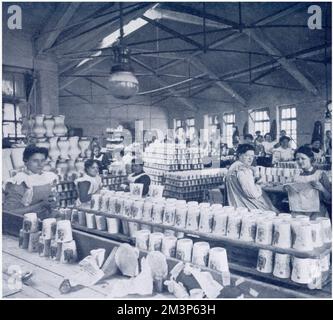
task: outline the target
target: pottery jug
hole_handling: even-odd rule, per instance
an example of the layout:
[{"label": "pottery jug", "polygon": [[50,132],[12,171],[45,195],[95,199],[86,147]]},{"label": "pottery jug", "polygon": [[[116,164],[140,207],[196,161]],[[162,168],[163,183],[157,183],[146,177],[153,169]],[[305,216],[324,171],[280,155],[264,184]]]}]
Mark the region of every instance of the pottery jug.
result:
[{"label": "pottery jug", "polygon": [[15,148],[12,148],[11,151],[11,158],[13,166],[14,169],[18,169],[24,167],[23,157],[23,153],[25,148],[23,147],[19,147]]},{"label": "pottery jug", "polygon": [[82,158],[78,158],[75,163],[75,168],[78,173],[84,173],[84,162]]},{"label": "pottery jug", "polygon": [[[56,169],[57,161],[56,160],[52,160],[51,162],[50,160],[50,164],[49,162],[52,171],[55,171]],[[59,153],[60,155],[60,152]]]},{"label": "pottery jug", "polygon": [[44,166],[43,169],[43,171],[48,172],[52,170],[51,163],[51,161],[47,161]]},{"label": "pottery jug", "polygon": [[49,149],[50,145],[48,140],[46,139],[48,138],[38,138],[36,142],[36,146],[40,148],[44,148]]},{"label": "pottery jug", "polygon": [[64,160],[62,159],[58,161],[56,165],[56,168],[58,172],[58,174],[62,175],[67,174],[67,173],[69,169],[68,163],[67,160]]},{"label": "pottery jug", "polygon": [[60,151],[60,158],[63,159],[68,159],[68,153],[70,145],[68,140],[67,137],[60,137],[58,142],[58,146]]},{"label": "pottery jug", "polygon": [[28,131],[28,135],[33,135],[33,129],[35,122],[34,116],[33,118],[32,115],[28,121],[29,128]]},{"label": "pottery jug", "polygon": [[79,138],[78,136],[73,136],[68,139],[70,145],[69,152],[68,151],[69,156],[72,160],[76,160],[80,154],[81,153],[81,149],[80,149],[78,144]]},{"label": "pottery jug", "polygon": [[74,171],[76,171],[75,166],[75,160],[71,159],[70,159],[67,161],[69,170]]},{"label": "pottery jug", "polygon": [[30,134],[31,129],[30,126],[29,119],[25,117],[22,118],[22,122],[21,133],[25,136],[31,135]]},{"label": "pottery jug", "polygon": [[89,141],[88,137],[81,137],[80,142],[79,140],[79,145],[81,150],[81,154],[79,155],[83,158],[86,158],[88,155],[87,156],[86,152],[88,149],[90,145],[90,139]]},{"label": "pottery jug", "polygon": [[58,142],[58,137],[52,137],[50,138],[49,139],[50,146],[49,151],[49,157],[54,161],[58,160],[60,153],[57,142]]},{"label": "pottery jug", "polygon": [[46,127],[46,131],[45,136],[48,137],[53,137],[54,135],[53,131],[55,123],[52,115],[45,115],[44,124],[45,129]]},{"label": "pottery jug", "polygon": [[67,133],[67,128],[64,123],[65,119],[65,116],[63,115],[59,115],[54,117],[55,125],[53,129],[53,134],[57,136],[65,136]]},{"label": "pottery jug", "polygon": [[42,114],[40,114],[35,116],[35,121],[34,126],[32,130],[33,135],[38,138],[43,138],[46,132],[46,128],[44,126],[44,115]]}]

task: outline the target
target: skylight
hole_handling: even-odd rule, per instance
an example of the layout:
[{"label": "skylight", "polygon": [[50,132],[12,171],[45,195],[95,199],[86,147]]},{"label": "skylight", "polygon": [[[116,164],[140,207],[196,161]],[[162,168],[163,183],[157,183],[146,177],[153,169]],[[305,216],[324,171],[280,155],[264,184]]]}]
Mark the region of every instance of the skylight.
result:
[{"label": "skylight", "polygon": [[[133,20],[132,20],[127,24],[123,26],[124,33],[124,37],[128,36],[129,35],[135,31],[139,29],[148,23],[148,22],[144,20],[141,18],[137,18]],[[117,30],[103,38],[100,45],[99,45],[98,49],[104,49],[112,46],[117,40],[120,36],[120,29],[117,29]],[[154,7],[148,10],[144,13],[144,16],[149,18],[153,20],[160,18],[160,14],[159,14],[153,9],[157,6],[154,6]],[[86,58],[79,63],[76,68],[81,66],[89,61],[93,59],[94,58]],[[98,51],[90,56],[95,57],[96,57],[101,55],[103,51]]]}]

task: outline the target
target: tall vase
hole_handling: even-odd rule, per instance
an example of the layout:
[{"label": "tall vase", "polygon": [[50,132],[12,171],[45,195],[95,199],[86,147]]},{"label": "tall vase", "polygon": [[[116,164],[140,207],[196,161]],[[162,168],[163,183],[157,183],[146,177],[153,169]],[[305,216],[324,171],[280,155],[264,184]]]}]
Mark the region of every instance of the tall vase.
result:
[{"label": "tall vase", "polygon": [[55,122],[52,115],[45,115],[44,124],[45,129],[46,127],[46,131],[45,136],[50,138],[54,136],[53,130],[55,125]]},{"label": "tall vase", "polygon": [[30,128],[29,119],[27,117],[23,117],[22,119],[22,123],[21,132],[25,137],[29,136],[30,132]]},{"label": "tall vase", "polygon": [[29,127],[28,135],[31,135],[29,136],[33,135],[33,129],[35,122],[35,121],[34,117],[31,116],[28,121]]},{"label": "tall vase", "polygon": [[48,172],[50,172],[52,170],[51,161],[47,161],[44,166],[43,169],[43,171]]},{"label": "tall vase", "polygon": [[49,152],[49,157],[54,161],[58,160],[58,159],[60,155],[60,150],[59,150],[57,142],[58,142],[58,137],[53,137],[49,138],[50,147]]},{"label": "tall vase", "polygon": [[47,138],[38,138],[36,144],[36,146],[40,148],[44,148],[49,149],[50,145],[49,140],[48,142]]},{"label": "tall vase", "polygon": [[84,160],[82,158],[78,158],[75,163],[75,168],[78,173],[82,175],[84,172]]},{"label": "tall vase", "polygon": [[75,171],[75,160],[70,159],[68,160],[67,161],[69,169],[70,170]]},{"label": "tall vase", "polygon": [[90,145],[90,141],[88,137],[81,137],[79,143],[79,144],[81,151],[80,157],[85,158],[87,157],[86,152],[88,149]]},{"label": "tall vase", "polygon": [[[55,172],[56,170],[57,161],[53,160],[51,162],[50,160],[51,171]],[[59,153],[60,155],[60,152]]]},{"label": "tall vase", "polygon": [[69,169],[68,163],[67,160],[64,160],[62,159],[58,161],[56,165],[56,170],[58,174],[62,176],[62,177],[66,175]]},{"label": "tall vase", "polygon": [[54,117],[55,125],[53,129],[53,134],[59,137],[65,136],[67,133],[67,128],[64,123],[65,120],[65,116],[63,115],[59,115]]},{"label": "tall vase", "polygon": [[37,138],[43,138],[46,132],[46,128],[44,126],[44,115],[42,114],[35,116],[35,122],[34,126],[32,130],[33,135]]},{"label": "tall vase", "polygon": [[11,157],[13,168],[16,169],[16,170],[21,168],[24,167],[23,157],[23,153],[25,148],[23,147],[17,147],[11,149]]},{"label": "tall vase", "polygon": [[75,161],[77,159],[81,152],[81,149],[80,149],[78,144],[79,138],[78,136],[73,136],[68,139],[70,144],[69,152],[68,153],[70,158]]},{"label": "tall vase", "polygon": [[60,151],[60,158],[63,159],[67,160],[68,158],[68,153],[70,145],[68,140],[67,137],[60,137],[58,142],[58,146]]}]

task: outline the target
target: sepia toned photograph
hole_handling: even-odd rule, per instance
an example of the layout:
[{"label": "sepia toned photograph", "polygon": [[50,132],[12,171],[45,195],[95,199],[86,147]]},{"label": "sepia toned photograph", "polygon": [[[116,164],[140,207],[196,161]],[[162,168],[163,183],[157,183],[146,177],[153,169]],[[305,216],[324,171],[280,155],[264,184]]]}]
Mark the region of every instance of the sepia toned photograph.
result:
[{"label": "sepia toned photograph", "polygon": [[[116,315],[134,315],[148,317],[155,315],[209,315],[218,313],[217,302],[224,299],[267,300],[332,300],[332,173],[332,2],[253,2],[218,1],[138,2],[56,2],[2,1],[2,293],[2,300],[51,299],[126,300],[125,304],[114,311]],[[158,300],[164,307],[131,307],[131,300]]]}]

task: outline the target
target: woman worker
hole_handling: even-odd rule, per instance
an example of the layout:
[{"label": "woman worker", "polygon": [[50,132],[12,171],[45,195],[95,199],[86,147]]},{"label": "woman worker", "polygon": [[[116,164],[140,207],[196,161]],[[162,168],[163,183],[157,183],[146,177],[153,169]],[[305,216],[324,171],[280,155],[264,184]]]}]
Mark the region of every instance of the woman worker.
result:
[{"label": "woman worker", "polygon": [[302,146],[296,150],[295,155],[298,166],[302,169],[301,173],[294,178],[295,183],[285,186],[288,192],[290,209],[295,214],[301,214],[306,215],[313,219],[319,216],[324,216],[331,215],[331,198],[332,188],[331,183],[325,171],[319,170],[314,167],[315,157],[311,148],[312,147]]},{"label": "woman worker", "polygon": [[109,165],[110,165],[111,161],[109,158],[108,154],[103,154],[101,151],[101,147],[97,144],[92,147],[92,160],[96,161],[99,167],[99,173],[101,173],[104,171],[102,170],[107,170]]},{"label": "woman worker", "polygon": [[273,156],[272,163],[274,164],[280,161],[292,161],[294,158],[294,150],[288,146],[291,139],[287,136],[282,136],[281,138],[280,136],[279,143],[281,145],[277,148],[273,149]]},{"label": "woman worker", "polygon": [[249,209],[259,209],[273,211],[278,211],[272,204],[269,198],[261,188],[259,184],[260,181],[255,179],[254,172],[251,166],[255,157],[255,146],[248,144],[240,144],[237,150],[237,154],[238,160],[232,164],[226,177],[226,181],[227,193],[229,205],[236,207],[245,207]]},{"label": "woman worker", "polygon": [[136,157],[132,159],[132,167],[131,165],[132,172],[128,177],[128,184],[125,188],[125,190],[129,191],[130,189],[129,185],[132,183],[138,184],[142,184],[143,186],[142,196],[144,196],[148,194],[151,181],[150,177],[144,172],[143,167],[143,162],[141,158]]},{"label": "woman worker", "polygon": [[55,189],[58,180],[58,176],[52,172],[44,172],[43,168],[48,157],[48,150],[45,148],[40,148],[33,145],[28,145],[23,152],[23,159],[25,166],[24,170],[18,173],[6,181],[3,186],[4,199],[3,204],[3,209],[15,213],[22,214],[30,212],[36,212],[41,219],[48,217],[51,213],[51,209],[56,206]]},{"label": "woman worker", "polygon": [[86,203],[90,201],[93,194],[98,193],[102,187],[102,181],[99,175],[99,166],[97,161],[90,159],[85,162],[84,166],[85,174],[80,178],[75,181],[78,191],[78,198],[77,203],[78,205]]},{"label": "woman worker", "polygon": [[321,142],[319,139],[314,139],[312,142],[312,151],[314,155],[314,159],[319,162],[323,159],[324,155],[324,151],[320,148],[322,147]]}]

